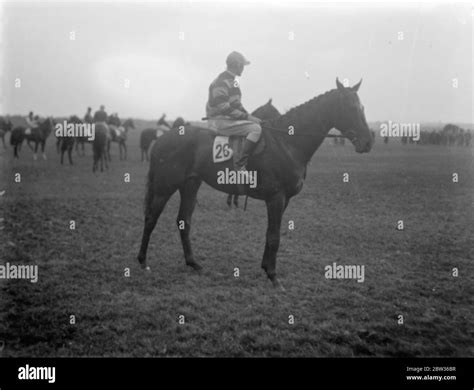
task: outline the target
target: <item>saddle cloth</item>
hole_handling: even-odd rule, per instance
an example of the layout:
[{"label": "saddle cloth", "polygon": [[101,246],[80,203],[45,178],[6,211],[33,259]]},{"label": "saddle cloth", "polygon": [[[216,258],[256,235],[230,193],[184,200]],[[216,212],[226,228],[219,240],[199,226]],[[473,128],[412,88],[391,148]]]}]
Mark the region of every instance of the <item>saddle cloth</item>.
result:
[{"label": "saddle cloth", "polygon": [[110,125],[109,123],[109,127],[112,133],[112,135],[118,138],[121,138],[123,135],[125,131],[125,130],[122,126],[118,127],[114,125]]},{"label": "saddle cloth", "polygon": [[[234,166],[239,159],[242,154],[244,136],[223,136],[216,134],[214,138],[212,151],[213,157],[213,163],[219,163],[224,162],[229,160],[233,157]],[[264,149],[265,143],[263,136],[262,136],[259,141],[252,155],[257,155],[261,153]]]}]

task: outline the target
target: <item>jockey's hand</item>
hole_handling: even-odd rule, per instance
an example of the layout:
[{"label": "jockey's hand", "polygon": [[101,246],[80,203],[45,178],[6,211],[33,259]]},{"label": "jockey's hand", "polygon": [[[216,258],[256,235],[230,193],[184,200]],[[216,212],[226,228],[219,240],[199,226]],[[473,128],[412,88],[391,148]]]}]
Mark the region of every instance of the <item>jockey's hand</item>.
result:
[{"label": "jockey's hand", "polygon": [[256,123],[259,124],[261,123],[261,119],[258,118],[254,116],[250,115],[248,116],[248,120]]}]

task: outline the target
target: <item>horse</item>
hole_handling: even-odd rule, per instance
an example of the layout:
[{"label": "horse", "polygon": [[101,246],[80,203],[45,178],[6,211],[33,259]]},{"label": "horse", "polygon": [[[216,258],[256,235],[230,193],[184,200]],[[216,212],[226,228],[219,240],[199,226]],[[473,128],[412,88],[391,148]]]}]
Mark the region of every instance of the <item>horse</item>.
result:
[{"label": "horse", "polygon": [[95,137],[92,142],[93,156],[93,174],[98,168],[98,164],[100,161],[100,169],[103,173],[103,166],[105,161],[105,168],[108,169],[107,156],[107,152],[108,138],[109,130],[107,125],[103,122],[99,122],[95,124]]},{"label": "horse", "polygon": [[[145,161],[143,160],[149,161],[149,155],[148,151],[152,142],[155,140],[165,132],[170,130],[171,128],[162,117],[158,123],[158,128],[147,128],[143,130],[140,135],[141,162]],[[173,128],[180,128],[178,127],[186,124],[183,118],[178,117],[173,124]]]},{"label": "horse", "polygon": [[223,192],[244,194],[256,199],[265,200],[268,218],[265,249],[261,266],[275,287],[281,287],[276,271],[276,258],[280,241],[280,230],[283,214],[289,203],[290,199],[301,191],[306,174],[306,168],[312,156],[322,143],[331,128],[335,128],[351,141],[357,153],[366,153],[371,150],[373,140],[365,118],[364,109],[357,94],[362,81],[352,87],[346,87],[336,78],[336,88],[293,108],[278,118],[262,123],[262,134],[257,149],[249,159],[247,168],[258,175],[258,186],[253,187],[233,184],[218,184],[219,171],[226,169],[233,171],[233,161],[229,160],[218,164],[213,163],[212,151],[215,132],[195,126],[188,126],[183,134],[176,130],[172,130],[157,139],[152,149],[144,205],[144,225],[141,243],[137,259],[143,270],[150,271],[146,258],[150,236],[167,202],[177,190],[180,194],[180,205],[177,220],[186,265],[196,270],[203,269],[194,256],[190,241],[191,219],[196,203],[198,190],[203,181],[212,187]]},{"label": "horse", "polygon": [[[89,140],[89,136],[77,136],[75,140],[75,148],[77,155],[81,156],[85,156],[85,145],[86,143],[90,143],[93,141]],[[91,125],[93,124],[93,122],[85,119],[81,122]]]},{"label": "horse", "polygon": [[122,160],[122,159],[127,160],[127,149],[126,145],[127,135],[129,128],[135,129],[133,119],[129,118],[120,126],[114,126],[109,124],[110,134],[110,138],[107,144],[107,155],[110,162],[110,151],[111,143],[114,142],[118,143],[119,147],[119,159]]},{"label": "horse", "polygon": [[157,137],[157,129],[155,128],[147,128],[141,131],[140,138],[141,159],[142,163],[146,158],[146,161],[150,161],[149,160],[148,150],[151,144]]},{"label": "horse", "polygon": [[[79,137],[58,137],[57,142],[57,146],[60,150],[61,155],[60,160],[61,166],[63,163],[64,154],[67,150],[70,165],[73,165],[72,156],[72,152],[75,143]],[[68,122],[74,124],[82,124],[83,122],[78,116],[74,115],[70,117]]]},{"label": "horse", "polygon": [[[10,144],[14,147],[14,157],[19,158],[18,152],[25,138],[30,149],[34,152],[33,158],[37,161],[37,156],[38,146],[41,145],[41,149],[44,161],[46,157],[44,150],[46,141],[49,135],[52,131],[55,125],[54,121],[50,116],[36,127],[31,129],[27,133],[26,129],[22,126],[15,127],[12,131],[10,140]],[[35,144],[34,150],[30,143],[30,142],[34,142]]]},{"label": "horse", "polygon": [[12,122],[9,120],[4,119],[6,118],[0,117],[0,137],[2,140],[3,146],[5,150],[6,147],[5,140],[4,138],[7,132],[11,131],[13,126]]},{"label": "horse", "polygon": [[[259,107],[250,114],[262,120],[268,120],[276,118],[281,115],[279,111],[273,106],[272,101],[271,97],[267,103]],[[232,202],[237,209],[239,206],[239,200],[238,202],[239,195],[235,194],[229,194],[227,197],[227,204],[230,208],[232,204]]]}]

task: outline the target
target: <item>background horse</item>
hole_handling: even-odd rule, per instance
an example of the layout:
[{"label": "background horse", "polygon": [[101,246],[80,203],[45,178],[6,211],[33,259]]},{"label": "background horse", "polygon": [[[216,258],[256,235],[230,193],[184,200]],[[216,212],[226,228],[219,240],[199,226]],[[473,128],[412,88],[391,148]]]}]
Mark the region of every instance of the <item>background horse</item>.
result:
[{"label": "background horse", "polygon": [[[158,128],[147,128],[143,130],[140,135],[141,160],[143,163],[144,159],[149,162],[149,155],[148,151],[152,142],[155,140],[165,132],[170,130],[171,128],[164,118],[166,117],[164,113],[157,123]],[[175,120],[173,127],[177,129],[180,125],[184,125],[184,120],[180,117]]]},{"label": "background horse", "polygon": [[[279,111],[272,104],[272,99],[270,98],[268,102],[261,106],[251,113],[251,115],[255,116],[263,121],[277,118],[281,115]],[[227,204],[230,208],[233,202],[235,207],[239,208],[239,195],[235,194],[229,194],[227,197]]]},{"label": "background horse", "polygon": [[[39,126],[31,129],[25,129],[25,127],[19,126],[13,129],[11,134],[10,143],[14,148],[14,157],[19,158],[18,150],[19,151],[24,140],[26,139],[27,143],[30,148],[34,153],[33,158],[37,161],[37,156],[38,146],[41,145],[41,149],[44,161],[46,160],[45,149],[45,144],[47,139],[49,135],[52,131],[54,127],[54,120],[50,117],[49,117],[39,124]],[[30,142],[34,142],[35,145],[34,148],[31,146]]]},{"label": "background horse", "polygon": [[4,136],[5,138],[6,133],[12,130],[13,125],[11,121],[10,120],[6,120],[4,117],[0,117],[0,138],[2,139],[3,147],[6,148],[5,141]]},{"label": "background horse", "polygon": [[[78,137],[58,137],[57,142],[57,146],[60,150],[61,155],[60,160],[61,165],[63,165],[64,154],[67,150],[70,165],[73,165],[72,156],[72,152],[75,143]],[[82,120],[78,116],[74,115],[69,118],[68,122],[74,124],[83,124]]]},{"label": "background horse", "polygon": [[92,142],[93,156],[93,172],[95,173],[98,168],[98,164],[100,161],[100,169],[103,173],[103,166],[105,161],[105,168],[108,169],[107,156],[108,137],[109,131],[108,126],[104,123],[95,123],[95,137]]},{"label": "background horse", "polygon": [[127,146],[126,148],[127,134],[130,129],[135,129],[133,120],[129,118],[123,124],[118,126],[113,123],[109,124],[110,136],[108,140],[107,147],[107,155],[110,162],[110,151],[111,143],[114,142],[118,143],[119,147],[119,159],[122,160],[122,159],[127,160]]},{"label": "background horse", "polygon": [[[330,130],[335,128],[351,141],[358,153],[370,152],[372,145],[372,138],[365,116],[363,107],[357,94],[361,82],[352,87],[346,88],[336,79],[337,88],[296,107],[277,118],[263,124],[262,135],[259,144],[261,151],[250,156],[247,169],[258,175],[258,185],[254,187],[231,184],[222,184],[218,182],[219,173],[226,169],[233,171],[233,161],[228,161],[217,164],[213,162],[212,149],[215,136],[214,132],[192,126],[187,127],[184,135],[180,135],[177,130],[172,130],[157,139],[152,149],[145,201],[145,220],[138,260],[143,269],[149,270],[146,257],[150,236],[167,202],[175,192],[179,191],[181,199],[176,222],[178,226],[186,264],[196,270],[201,269],[194,256],[190,242],[191,219],[196,204],[198,191],[203,181],[220,192],[244,194],[266,202],[268,219],[265,248],[261,266],[275,286],[280,286],[276,273],[276,258],[280,241],[280,230],[283,214],[287,207],[290,199],[301,191],[306,173],[306,167],[312,156],[322,143]],[[294,133],[288,130],[292,125]]]}]

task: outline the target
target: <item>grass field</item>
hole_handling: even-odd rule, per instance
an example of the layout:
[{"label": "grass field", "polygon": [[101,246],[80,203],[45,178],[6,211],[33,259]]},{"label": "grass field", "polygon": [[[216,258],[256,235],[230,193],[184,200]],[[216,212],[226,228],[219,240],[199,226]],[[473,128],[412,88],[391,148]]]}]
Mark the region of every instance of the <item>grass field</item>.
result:
[{"label": "grass field", "polygon": [[[136,260],[142,232],[145,181],[148,165],[139,161],[138,134],[132,134],[129,141],[129,161],[118,161],[118,146],[114,144],[110,171],[93,175],[90,147],[85,158],[74,156],[75,166],[60,166],[52,136],[47,145],[48,160],[32,161],[32,154],[24,145],[19,160],[13,162],[11,148],[0,150],[2,188],[7,190],[0,200],[4,215],[0,262],[37,264],[40,272],[37,284],[26,280],[0,280],[0,342],[4,340],[3,356],[474,356],[473,300],[473,211],[474,177],[472,149],[457,147],[402,145],[396,140],[385,146],[378,141],[370,154],[358,156],[350,145],[335,147],[328,141],[314,154],[302,192],[292,199],[284,217],[277,270],[287,292],[274,290],[260,267],[264,246],[266,218],[265,203],[249,198],[247,211],[226,208],[225,195],[203,185],[198,196],[198,205],[194,215],[192,237],[194,253],[205,269],[199,274],[185,266],[176,221],[179,194],[173,195],[153,234],[148,256],[151,273],[143,273]],[[325,279],[324,267],[333,263],[365,265],[365,281]],[[404,220],[404,231],[397,231],[397,220]],[[14,183],[14,173],[21,173],[21,183]],[[344,172],[350,173],[349,184],[342,181]],[[454,171],[459,174],[459,183],[451,181]],[[124,173],[131,174],[131,183],[124,182]],[[288,230],[289,220],[294,221],[295,230]],[[75,230],[69,229],[71,219],[77,224]],[[125,276],[125,268],[130,268],[130,277]],[[237,266],[241,276],[233,277]],[[452,276],[456,266],[460,276]],[[75,316],[75,324],[70,323],[71,314]]]}]

